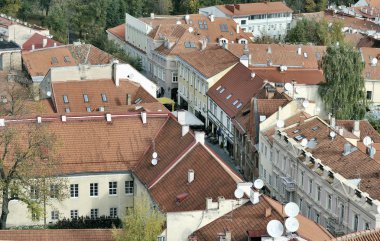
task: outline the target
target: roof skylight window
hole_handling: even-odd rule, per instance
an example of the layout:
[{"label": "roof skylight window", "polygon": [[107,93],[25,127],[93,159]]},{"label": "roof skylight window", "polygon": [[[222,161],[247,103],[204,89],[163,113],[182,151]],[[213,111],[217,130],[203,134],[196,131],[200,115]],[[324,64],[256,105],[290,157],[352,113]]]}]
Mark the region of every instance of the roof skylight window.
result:
[{"label": "roof skylight window", "polygon": [[235,106],[238,102],[238,100],[236,100],[233,102],[233,106]]},{"label": "roof skylight window", "polygon": [[236,108],[239,109],[242,105],[242,103],[239,103]]},{"label": "roof skylight window", "polygon": [[101,96],[103,102],[107,102],[107,100],[108,102],[107,97],[105,93],[102,93]]},{"label": "roof skylight window", "polygon": [[65,112],[68,113],[72,112],[71,111],[69,107],[67,107],[66,109],[65,107]]},{"label": "roof skylight window", "polygon": [[222,86],[219,86],[215,89],[218,91],[221,87]]},{"label": "roof skylight window", "polygon": [[86,107],[86,111],[89,112],[91,112],[91,107]]},{"label": "roof skylight window", "polygon": [[225,88],[223,88],[220,90],[220,94],[224,92]]},{"label": "roof skylight window", "polygon": [[89,102],[89,99],[87,94],[84,94],[83,97],[84,102],[87,103]]},{"label": "roof skylight window", "polygon": [[51,64],[57,64],[58,62],[57,58],[55,57],[51,57]]},{"label": "roof skylight window", "polygon": [[305,138],[303,135],[298,135],[294,137],[295,140],[300,141]]},{"label": "roof skylight window", "polygon": [[232,96],[232,94],[229,94],[226,98],[226,100],[230,99]]},{"label": "roof skylight window", "polygon": [[68,96],[67,95],[63,95],[63,99],[64,103],[69,103]]},{"label": "roof skylight window", "polygon": [[316,126],[312,128],[312,131],[315,131],[319,129],[319,126]]}]

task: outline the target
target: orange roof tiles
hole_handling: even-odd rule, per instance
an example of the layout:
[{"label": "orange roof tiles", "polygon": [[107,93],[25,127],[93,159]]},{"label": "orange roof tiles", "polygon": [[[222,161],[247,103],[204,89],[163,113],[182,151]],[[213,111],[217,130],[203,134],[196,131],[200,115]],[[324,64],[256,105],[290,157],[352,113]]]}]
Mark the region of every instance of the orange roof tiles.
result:
[{"label": "orange roof tiles", "polygon": [[[364,137],[369,136],[370,136],[375,143],[380,143],[380,135],[367,120],[360,120],[359,128],[360,130],[360,140],[362,141]],[[347,131],[352,132],[354,125],[355,120],[336,120],[336,125],[344,127]]]},{"label": "orange roof tiles", "polygon": [[268,2],[256,3],[237,4],[221,5],[217,5],[218,10],[219,9],[226,14],[226,15],[235,17],[242,16],[246,16],[258,14],[279,13],[287,12],[292,14],[293,10],[288,7],[282,2],[270,2],[266,1]]},{"label": "orange roof tiles", "polygon": [[342,21],[345,27],[349,27],[363,31],[375,30],[376,32],[380,32],[380,25],[374,23],[370,21],[364,20],[366,19],[361,19],[350,16],[344,16],[337,14],[335,14],[330,11],[326,11],[324,15],[324,18],[329,22],[337,21],[338,20]]},{"label": "orange roof tiles", "polygon": [[251,70],[264,79],[271,82],[280,83],[290,83],[294,80],[296,84],[307,85],[319,85],[325,81],[324,76],[322,70],[314,69],[301,69],[295,68],[289,69],[281,72],[279,68],[270,67],[265,68],[251,68]]},{"label": "orange roof tiles", "polygon": [[114,239],[112,235],[112,229],[46,229],[42,230],[0,230],[0,239],[10,241],[26,241],[24,240],[33,241],[51,241],[49,240],[62,241],[113,241]]},{"label": "orange roof tiles", "polygon": [[380,59],[380,48],[372,48],[364,47],[359,49],[362,54],[363,61],[365,62],[365,67],[363,71],[363,75],[364,79],[373,80],[380,80],[380,62],[375,65],[371,65],[371,60],[374,58]]},{"label": "orange roof tiles", "polygon": [[[283,221],[284,215],[282,212],[282,205],[266,196],[262,196],[259,203],[254,205],[250,202],[249,202],[227,214],[219,218],[194,232],[192,236],[196,236],[198,241],[216,240],[219,233],[224,233],[226,229],[231,231],[232,240],[237,241],[245,241],[248,237],[248,233],[259,235],[258,237],[264,236],[269,236],[266,231],[267,223],[272,220],[279,220]],[[312,241],[324,241],[332,239],[332,235],[319,225],[308,219],[298,214],[297,218],[300,224],[300,227],[297,233],[303,238]],[[269,217],[265,217],[265,213],[266,209],[271,209],[271,214]]]},{"label": "orange roof tiles", "polygon": [[[120,87],[115,86],[114,80],[108,79],[103,79],[101,80],[68,81],[60,82],[56,82],[52,83],[53,97],[57,113],[65,113],[65,109],[68,108],[74,113],[87,112],[87,107],[90,107],[91,112],[98,111],[99,107],[104,107],[104,111],[114,111],[122,108],[123,106],[127,111],[127,94],[131,94],[131,103],[134,104],[135,100],[139,98],[142,100],[142,103],[152,103],[158,101],[153,97],[138,84],[128,80],[120,80]],[[102,94],[106,94],[107,102],[102,101]],[[84,102],[84,95],[87,95],[88,102]],[[64,96],[67,96],[68,103],[64,103]]]},{"label": "orange roof tiles", "polygon": [[113,59],[113,56],[89,44],[81,44],[79,45],[70,45],[60,46],[52,48],[40,49],[34,51],[24,52],[22,54],[22,58],[24,62],[24,65],[30,76],[45,76],[51,67],[74,66],[81,64],[89,64],[93,65],[106,64],[111,63]]},{"label": "orange roof tiles", "polygon": [[[51,38],[49,38],[38,33],[36,33],[30,37],[22,46],[22,49],[25,50],[32,50],[32,45],[34,45],[34,49],[39,49],[44,48],[55,47],[54,44],[56,44],[56,46],[59,46],[63,44]],[[47,39],[47,43],[45,47],[43,47],[43,39]]]},{"label": "orange roof tiles", "polygon": [[[228,199],[234,198],[234,193],[237,183],[226,171],[222,166],[209,152],[205,147],[200,144],[198,144],[185,155],[181,161],[177,164],[153,186],[150,190],[151,195],[163,212],[189,211],[192,210],[204,210],[206,207],[206,198],[209,197],[216,199],[217,197],[222,196]],[[188,170],[190,169],[194,170],[194,180],[192,183],[188,184],[187,180]],[[176,202],[176,196],[184,193],[188,193],[187,198],[178,204]]]},{"label": "orange roof tiles", "polygon": [[125,24],[123,24],[125,23],[121,24],[115,27],[107,29],[107,31],[111,33],[115,36],[122,40],[123,41],[125,41]]},{"label": "orange roof tiles", "polygon": [[203,75],[207,78],[209,78],[234,65],[239,62],[239,58],[238,58],[223,48],[216,46],[211,46],[202,51],[194,51],[190,53],[182,54],[179,55],[179,58],[186,62]]},{"label": "orange roof tiles", "polygon": [[332,239],[332,241],[379,241],[380,239],[380,229],[372,229],[370,230],[366,230],[348,234],[343,236]]}]

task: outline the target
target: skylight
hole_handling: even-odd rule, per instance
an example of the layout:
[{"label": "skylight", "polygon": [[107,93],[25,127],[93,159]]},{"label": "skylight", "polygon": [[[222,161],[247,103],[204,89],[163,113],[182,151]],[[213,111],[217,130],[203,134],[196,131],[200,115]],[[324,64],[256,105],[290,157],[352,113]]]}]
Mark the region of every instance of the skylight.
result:
[{"label": "skylight", "polygon": [[88,95],[86,94],[84,94],[83,97],[85,103],[88,103],[89,101]]},{"label": "skylight", "polygon": [[57,58],[55,57],[51,57],[51,63],[53,64],[57,64],[58,62]]},{"label": "skylight", "polygon": [[232,96],[232,94],[229,94],[226,98],[226,100],[230,99]]},{"label": "skylight", "polygon": [[218,91],[221,87],[222,86],[219,86],[215,89]]},{"label": "skylight", "polygon": [[233,102],[233,106],[235,106],[238,102],[238,100],[236,100]]},{"label": "skylight", "polygon": [[138,98],[135,100],[135,104],[140,104],[142,102],[142,98]]},{"label": "skylight", "polygon": [[319,126],[316,126],[312,128],[312,131],[315,131],[319,129]]},{"label": "skylight", "polygon": [[236,108],[239,109],[242,105],[242,103],[239,103]]},{"label": "skylight", "polygon": [[294,137],[295,140],[300,141],[305,138],[303,135],[298,135]]},{"label": "skylight", "polygon": [[301,130],[297,129],[292,132],[295,134],[301,132],[299,131]]},{"label": "skylight", "polygon": [[195,48],[195,43],[194,42],[186,41],[185,44],[185,48]]},{"label": "skylight", "polygon": [[224,92],[225,88],[223,88],[220,90],[220,94]]},{"label": "skylight", "polygon": [[220,24],[220,28],[221,32],[228,32],[228,28],[227,24]]},{"label": "skylight", "polygon": [[86,111],[89,112],[91,112],[91,107],[86,107]]},{"label": "skylight", "polygon": [[68,56],[64,56],[64,62],[67,63],[71,62],[70,59],[70,57]]},{"label": "skylight", "polygon": [[65,107],[65,112],[68,113],[72,112],[71,111],[69,107],[67,107],[66,109]]},{"label": "skylight", "polygon": [[67,95],[63,95],[63,99],[64,103],[69,103],[68,96]]},{"label": "skylight", "polygon": [[105,93],[102,93],[101,96],[103,102],[107,102],[107,97]]}]

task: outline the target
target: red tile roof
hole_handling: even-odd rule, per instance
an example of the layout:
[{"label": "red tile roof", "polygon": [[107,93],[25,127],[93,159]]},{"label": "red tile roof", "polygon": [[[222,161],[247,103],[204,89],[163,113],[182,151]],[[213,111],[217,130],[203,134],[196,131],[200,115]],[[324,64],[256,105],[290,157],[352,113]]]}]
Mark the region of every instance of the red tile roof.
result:
[{"label": "red tile roof", "polygon": [[26,241],[24,240],[33,241],[48,241],[52,240],[59,241],[111,241],[115,240],[112,236],[112,229],[47,229],[43,230],[0,230],[0,239],[10,241]]},{"label": "red tile roof", "polygon": [[[163,212],[191,211],[192,210],[205,210],[206,206],[206,197],[215,198],[222,196],[228,199],[234,198],[234,193],[238,181],[242,181],[242,179],[221,161],[215,158],[205,146],[197,144],[165,175],[150,189],[151,195]],[[194,181],[188,185],[187,177],[189,169],[194,170]],[[184,193],[188,194],[186,199],[177,204],[176,197]]]},{"label": "red tile roof", "polygon": [[326,11],[324,15],[324,18],[329,22],[333,22],[338,20],[342,21],[345,27],[351,27],[352,29],[356,29],[360,30],[364,32],[374,30],[377,32],[380,32],[380,25],[379,25],[367,20],[354,17],[350,16],[343,16],[338,14],[334,14],[334,13],[330,11]]},{"label": "red tile roof", "polygon": [[270,2],[266,1],[268,2],[255,3],[235,4],[217,5],[217,9],[218,8],[223,12],[229,16],[235,16],[233,17],[242,16],[246,16],[258,14],[279,13],[287,12],[292,14],[293,10],[288,7],[282,2]]},{"label": "red tile roof", "polygon": [[123,24],[125,23],[121,24],[115,27],[107,29],[107,31],[111,33],[115,36],[119,38],[120,40],[125,41],[125,24]]},{"label": "red tile roof", "polygon": [[230,118],[234,118],[241,108],[247,104],[255,94],[259,92],[264,83],[262,78],[257,75],[252,78],[251,74],[251,70],[240,63],[238,63],[210,88],[207,94]]},{"label": "red tile roof", "polygon": [[363,71],[363,75],[364,79],[373,80],[380,80],[380,63],[375,64],[377,65],[372,65],[371,62],[373,58],[375,58],[380,59],[380,48],[372,48],[364,47],[359,49],[362,54],[362,57],[365,64],[365,67]]},{"label": "red tile roof", "polygon": [[324,76],[322,70],[310,69],[299,69],[295,68],[289,69],[281,72],[279,68],[267,67],[269,68],[251,68],[251,70],[262,78],[271,82],[280,83],[290,83],[294,80],[296,84],[307,85],[319,85],[325,81]]},{"label": "red tile roof", "polygon": [[371,230],[366,230],[348,234],[343,236],[332,239],[332,241],[379,241],[380,239],[380,229],[373,229]]},{"label": "red tile roof", "polygon": [[[373,142],[378,143],[380,143],[380,135],[367,120],[360,120],[359,128],[360,130],[360,141],[362,141],[364,137],[369,136],[372,138]],[[354,125],[355,120],[336,120],[336,125],[339,126],[344,127],[347,131],[352,132]]]},{"label": "red tile roof", "polygon": [[[143,103],[152,103],[158,101],[153,97],[138,84],[128,80],[120,80],[120,87],[115,86],[114,80],[108,79],[102,79],[100,80],[68,81],[60,82],[52,82],[53,98],[57,114],[58,113],[65,113],[65,108],[70,108],[70,112],[76,113],[87,112],[87,107],[90,107],[91,112],[98,111],[98,107],[104,107],[104,111],[113,112],[116,110],[122,109],[124,107],[127,111],[127,94],[131,94],[131,103],[134,104],[136,99],[140,98]],[[107,100],[106,102],[102,102],[102,94],[106,94]],[[67,96],[69,103],[64,103],[64,99],[63,96]],[[84,102],[84,95],[86,94],[88,98],[88,103]]]},{"label": "red tile roof", "polygon": [[[269,221],[274,220],[281,220],[283,223],[284,216],[282,212],[282,205],[266,196],[262,196],[259,203],[254,205],[250,202],[249,202],[227,214],[219,218],[194,232],[192,236],[196,236],[198,241],[216,240],[219,233],[224,233],[226,229],[231,230],[232,240],[237,241],[245,241],[248,237],[248,233],[256,235],[259,235],[254,237],[269,237],[266,231],[266,227]],[[301,237],[311,241],[324,241],[332,239],[332,235],[319,225],[308,219],[298,214],[297,218],[300,224],[300,227],[298,233]],[[266,209],[271,209],[271,214],[269,217],[265,217]]]},{"label": "red tile roof", "polygon": [[[38,33],[36,33],[30,37],[22,46],[22,50],[32,50],[32,45],[34,45],[34,49],[39,49],[44,48],[55,47],[54,44],[56,44],[56,46],[59,46],[63,44],[51,38],[49,38]],[[45,47],[43,47],[43,39],[47,39],[47,43]]]},{"label": "red tile roof", "polygon": [[239,58],[238,58],[225,49],[218,46],[208,46],[205,50],[201,51],[194,51],[190,53],[180,54],[179,57],[190,65],[204,76],[207,78],[209,78],[234,65],[239,62]]}]

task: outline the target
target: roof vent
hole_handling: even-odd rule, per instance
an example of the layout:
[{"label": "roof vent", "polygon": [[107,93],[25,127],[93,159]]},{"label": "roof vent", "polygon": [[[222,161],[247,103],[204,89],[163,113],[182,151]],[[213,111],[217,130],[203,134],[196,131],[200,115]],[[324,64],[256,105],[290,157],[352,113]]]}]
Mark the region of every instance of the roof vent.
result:
[{"label": "roof vent", "polygon": [[146,124],[147,122],[147,113],[145,112],[141,112],[141,116],[143,124]]},{"label": "roof vent", "polygon": [[37,123],[40,123],[38,124],[42,123],[42,117],[37,117]]},{"label": "roof vent", "polygon": [[106,118],[107,122],[112,122],[112,118],[111,114],[106,114]]},{"label": "roof vent", "polygon": [[188,182],[189,184],[193,182],[195,177],[195,174],[193,169],[189,169],[188,172]]}]

